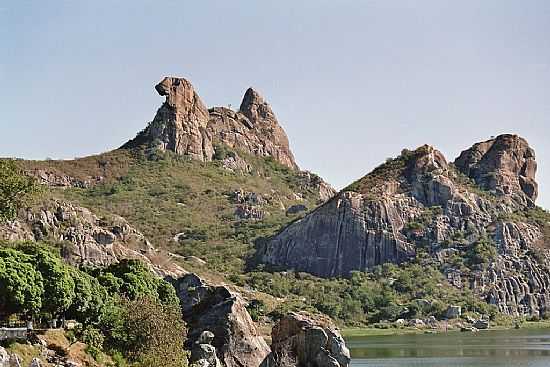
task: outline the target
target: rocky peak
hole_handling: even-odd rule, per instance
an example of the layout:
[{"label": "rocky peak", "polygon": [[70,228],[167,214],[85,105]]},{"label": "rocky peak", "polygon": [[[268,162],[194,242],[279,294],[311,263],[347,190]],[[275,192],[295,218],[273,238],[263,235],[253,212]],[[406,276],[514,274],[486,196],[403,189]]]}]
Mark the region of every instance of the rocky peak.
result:
[{"label": "rocky peak", "polygon": [[535,158],[535,153],[526,140],[516,135],[505,134],[481,143],[476,144],[461,153],[454,163],[460,171],[471,178],[479,185],[486,190],[493,191],[499,195],[511,197],[518,204],[529,206],[533,206],[538,194],[538,187],[535,177],[537,166]]},{"label": "rocky peak", "polygon": [[[447,170],[448,164],[443,154],[432,146],[428,145],[423,145],[411,153],[409,153],[410,157],[407,162],[407,176],[411,177],[421,175],[432,172],[437,171],[441,172]],[[407,151],[405,151],[401,154],[407,156]]]},{"label": "rocky peak", "polygon": [[282,164],[292,169],[299,169],[290,148],[287,135],[280,125],[270,106],[258,92],[251,88],[247,89],[238,112],[224,107],[213,107],[209,111],[189,81],[183,78],[171,77],[166,77],[154,87],[161,96],[165,96],[166,100],[158,110],[152,122],[134,139],[126,143],[122,148],[134,148],[140,146],[152,147],[173,152],[203,161],[211,161],[214,155],[214,145],[220,143],[253,155],[264,157],[270,157]]},{"label": "rocky peak", "polygon": [[271,120],[275,119],[274,113],[273,113],[269,104],[265,102],[263,98],[257,91],[252,88],[248,88],[243,98],[239,111],[243,114],[254,124],[259,121],[264,120]]},{"label": "rocky peak", "polygon": [[183,78],[169,77],[165,77],[162,81],[155,86],[156,91],[162,96],[166,96],[165,107],[171,108],[171,114],[180,115],[187,121],[196,123],[200,126],[205,127],[207,124],[209,116],[207,108],[201,100],[190,82]]},{"label": "rocky peak", "polygon": [[227,108],[217,107],[210,109],[210,120],[208,126],[208,130],[214,140],[247,153],[263,157],[270,157],[282,164],[292,169],[299,169],[290,148],[288,138],[268,103],[264,99],[256,90],[249,88],[244,95],[239,111],[235,112]]},{"label": "rocky peak", "polygon": [[166,100],[158,110],[155,117],[145,130],[138,134],[136,138],[125,144],[122,148],[131,148],[144,145],[152,146],[159,149],[172,151],[181,155],[186,155],[202,161],[210,161],[214,153],[211,140],[206,130],[209,118],[209,112],[189,81],[182,78],[166,77],[154,87],[161,96],[165,96]]}]

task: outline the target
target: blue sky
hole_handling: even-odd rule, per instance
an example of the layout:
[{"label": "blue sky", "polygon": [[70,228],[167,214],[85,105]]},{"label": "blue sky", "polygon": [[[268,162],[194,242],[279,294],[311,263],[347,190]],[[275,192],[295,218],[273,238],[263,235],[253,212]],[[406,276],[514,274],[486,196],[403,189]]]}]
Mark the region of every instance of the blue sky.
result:
[{"label": "blue sky", "polygon": [[539,164],[540,206],[550,207],[550,2],[529,0],[423,1],[323,1],[208,1],[1,1],[0,5],[0,155],[30,158],[74,158],[115,148],[136,134],[153,117],[162,100],[152,88],[165,74],[189,78],[207,105],[238,105],[247,87],[254,86],[267,98],[288,134],[300,167],[317,172],[338,189],[368,172],[387,158],[398,154],[403,147],[412,148],[427,143],[439,148],[450,161],[471,144],[501,133],[516,133],[526,138],[536,151]]}]

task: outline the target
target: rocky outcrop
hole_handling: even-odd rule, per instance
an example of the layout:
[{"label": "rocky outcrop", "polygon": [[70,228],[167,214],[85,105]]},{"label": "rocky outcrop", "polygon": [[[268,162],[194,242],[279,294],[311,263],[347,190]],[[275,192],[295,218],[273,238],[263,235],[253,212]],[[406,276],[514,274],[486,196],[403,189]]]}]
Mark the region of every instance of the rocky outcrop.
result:
[{"label": "rocky outcrop", "polygon": [[139,259],[146,263],[158,274],[162,276],[178,276],[184,274],[184,270],[171,261],[166,260],[141,233],[134,228],[122,217],[114,216],[107,219],[100,219],[88,209],[74,205],[68,202],[54,200],[37,207],[29,208],[20,212],[16,220],[0,225],[0,239],[12,241],[33,241],[50,240],[63,243],[63,256],[70,263],[77,265],[81,264],[86,265],[105,266],[117,262],[121,259]]},{"label": "rocky outcrop", "polygon": [[272,352],[262,366],[275,366],[282,365],[280,359],[292,360],[296,366],[309,367],[347,367],[350,363],[350,354],[343,338],[338,330],[328,318],[318,316],[314,316],[304,313],[290,313],[282,318],[273,328],[272,333]]},{"label": "rocky outcrop", "polygon": [[206,130],[209,118],[208,110],[194,89],[190,82],[183,78],[167,77],[154,87],[161,96],[166,96],[166,100],[157,112],[156,116],[146,129],[134,139],[125,144],[122,148],[130,148],[145,144],[163,150],[169,150],[181,155],[185,155],[203,161],[211,161],[214,152],[211,139]]},{"label": "rocky outcrop", "polygon": [[193,347],[191,354],[190,361],[198,366],[203,367],[222,367],[222,365],[216,354],[216,348],[211,344],[215,336],[212,332],[208,331],[203,331]]},{"label": "rocky outcrop", "polygon": [[219,360],[227,367],[259,366],[260,364],[270,352],[269,348],[257,329],[246,309],[246,303],[239,294],[235,293],[225,286],[218,286],[210,285],[194,274],[189,274],[181,278],[172,281],[176,289],[182,308],[182,312],[188,328],[188,343],[191,348],[196,344],[200,344],[201,337],[205,331],[211,332],[215,337],[208,343],[215,348]]},{"label": "rocky outcrop", "polygon": [[[145,146],[173,152],[203,161],[211,161],[214,155],[214,146],[221,144],[261,157],[269,157],[292,169],[298,169],[289,146],[287,135],[279,124],[269,104],[252,87],[247,90],[238,112],[228,108],[216,107],[208,110],[189,81],[183,78],[165,77],[155,88],[161,96],[166,96],[166,100],[157,112],[156,116],[146,129],[138,134],[136,138],[123,145],[122,148],[130,148]],[[247,167],[234,156],[232,160],[224,164],[231,169]]]},{"label": "rocky outcrop", "polygon": [[535,180],[537,166],[534,149],[530,148],[526,140],[516,135],[505,134],[484,142],[478,143],[461,153],[455,161],[456,168],[471,178],[484,189],[492,191],[499,195],[508,196],[523,205],[533,206],[538,194],[538,186]]},{"label": "rocky outcrop", "polygon": [[238,112],[233,111],[227,108],[217,107],[210,110],[210,118],[208,129],[215,141],[251,154],[263,157],[271,157],[280,163],[292,169],[298,168],[289,146],[288,138],[269,105],[258,92],[250,87],[245,94]]},{"label": "rocky outcrop", "polygon": [[[423,146],[414,151],[405,151],[398,157],[378,167],[371,173],[348,187],[326,203],[280,231],[259,251],[263,261],[276,267],[308,272],[321,277],[347,276],[353,271],[368,271],[386,262],[399,264],[415,257],[417,246],[421,246],[433,254],[433,259],[448,277],[450,283],[460,288],[469,287],[478,295],[507,314],[544,316],[549,312],[550,243],[540,227],[532,223],[522,222],[521,215],[507,219],[515,210],[531,210],[534,198],[532,190],[524,190],[526,182],[531,182],[534,188],[534,153],[522,138],[506,134],[489,142],[475,145],[472,151],[462,154],[457,167],[448,163],[443,155],[433,147]],[[483,267],[473,265],[466,274],[446,261],[449,256],[459,254],[467,255],[467,250],[480,241],[489,241],[498,254]],[[483,181],[489,171],[495,173],[496,181]],[[482,189],[467,178],[458,169],[471,176]]]}]

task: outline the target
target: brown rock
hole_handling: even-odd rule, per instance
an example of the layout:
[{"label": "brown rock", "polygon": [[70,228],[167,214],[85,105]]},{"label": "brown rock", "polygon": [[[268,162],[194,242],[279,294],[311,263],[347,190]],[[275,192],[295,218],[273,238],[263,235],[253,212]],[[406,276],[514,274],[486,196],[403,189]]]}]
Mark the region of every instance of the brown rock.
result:
[{"label": "brown rock", "polygon": [[270,157],[293,170],[298,168],[289,146],[288,137],[280,125],[270,106],[264,100],[256,90],[249,88],[246,92],[238,112],[222,107],[215,107],[210,110],[210,121],[208,125],[209,132],[215,140],[230,147],[238,149],[257,156]]},{"label": "brown rock", "polygon": [[535,153],[526,140],[516,135],[505,134],[484,142],[478,143],[461,153],[454,163],[459,170],[471,178],[484,189],[495,191],[498,195],[509,196],[521,205],[533,206],[538,194],[538,186],[535,180],[537,165],[535,159]]},{"label": "brown rock", "polygon": [[208,110],[194,89],[190,82],[183,78],[165,77],[155,88],[161,96],[166,96],[166,101],[159,109],[154,119],[145,130],[134,139],[124,145],[123,148],[131,148],[146,144],[162,150],[169,150],[181,155],[186,155],[202,161],[211,161],[213,154],[212,142],[206,130],[209,118]]},{"label": "brown rock", "polygon": [[294,358],[297,365],[308,367],[347,367],[350,363],[350,354],[340,333],[331,321],[325,317],[311,315],[303,313],[291,313],[282,318],[273,328],[272,333],[272,353],[268,359],[271,362],[265,363],[264,361],[264,366],[277,365],[278,359],[282,356],[286,356],[290,351],[290,358]]}]

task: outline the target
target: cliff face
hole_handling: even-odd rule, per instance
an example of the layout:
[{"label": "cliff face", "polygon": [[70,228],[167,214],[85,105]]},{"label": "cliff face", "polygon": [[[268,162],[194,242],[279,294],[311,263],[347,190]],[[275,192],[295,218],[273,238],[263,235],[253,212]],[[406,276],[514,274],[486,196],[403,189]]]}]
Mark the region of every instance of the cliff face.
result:
[{"label": "cliff face", "polygon": [[[483,298],[507,314],[543,314],[550,305],[547,291],[550,280],[549,239],[544,236],[544,229],[522,216],[532,210],[536,192],[534,153],[524,140],[516,136],[504,135],[485,143],[477,144],[458,158],[456,166],[449,164],[440,152],[427,145],[413,151],[404,151],[401,156],[382,165],[338,194],[331,200],[302,219],[291,224],[271,239],[262,251],[263,260],[268,264],[307,272],[323,277],[347,276],[354,270],[367,271],[378,265],[389,262],[398,264],[413,259],[419,248],[425,249],[444,273],[454,279],[457,287],[470,287]],[[452,254],[458,254],[465,257],[486,241],[494,248],[496,255],[487,259],[486,263],[471,265],[469,270],[460,269],[445,260]],[[465,174],[469,175],[479,186],[475,185]]]},{"label": "cliff face", "polygon": [[516,135],[501,135],[496,138],[476,144],[469,149],[462,152],[455,162],[456,167],[462,172],[474,180],[481,187],[502,196],[508,196],[517,202],[521,206],[533,206],[538,194],[538,186],[535,180],[537,166],[534,150],[530,148],[526,140]]},{"label": "cliff face", "polygon": [[215,145],[221,143],[248,153],[263,157],[271,157],[282,164],[292,169],[299,169],[289,146],[288,139],[271,108],[264,100],[258,92],[251,88],[247,89],[238,112],[228,108],[220,107],[215,107],[208,110],[194,89],[190,82],[183,78],[165,77],[155,88],[161,96],[166,96],[166,101],[159,109],[155,117],[148,127],[134,139],[125,144],[122,148],[131,148],[144,145],[151,146],[203,161],[211,161],[215,152]]},{"label": "cliff face", "polygon": [[0,225],[0,239],[8,241],[50,241],[63,243],[63,256],[66,261],[74,265],[82,265],[105,266],[116,263],[122,259],[139,259],[149,266],[152,271],[161,276],[179,276],[187,273],[182,269],[153,247],[143,234],[130,225],[123,217],[113,216],[108,220],[99,218],[89,210],[65,201],[53,200],[36,207],[30,208],[20,212],[17,219]]}]

